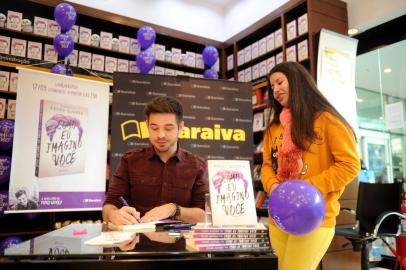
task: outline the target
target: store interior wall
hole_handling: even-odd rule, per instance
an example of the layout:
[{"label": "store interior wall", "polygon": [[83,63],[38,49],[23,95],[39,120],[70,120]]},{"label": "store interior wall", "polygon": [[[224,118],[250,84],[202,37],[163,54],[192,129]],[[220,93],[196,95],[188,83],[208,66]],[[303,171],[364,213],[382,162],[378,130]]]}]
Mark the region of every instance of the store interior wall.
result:
[{"label": "store interior wall", "polygon": [[[371,51],[357,56],[356,67],[356,88],[358,100],[357,105],[358,122],[360,129],[359,147],[362,158],[365,165],[368,170],[373,171],[375,178],[369,181],[382,182],[392,182],[394,178],[406,178],[406,106],[406,79],[404,75],[406,72],[406,39],[393,44],[380,48]],[[402,110],[399,112],[403,118],[403,126],[396,128],[389,128],[387,122],[397,116],[386,110],[387,105],[401,103]]]}]

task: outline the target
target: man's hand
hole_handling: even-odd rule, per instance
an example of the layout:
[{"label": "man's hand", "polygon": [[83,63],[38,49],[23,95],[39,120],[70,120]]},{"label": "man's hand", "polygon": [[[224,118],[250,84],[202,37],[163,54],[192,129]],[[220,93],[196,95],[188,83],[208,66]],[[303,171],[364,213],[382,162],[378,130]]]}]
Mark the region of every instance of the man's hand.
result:
[{"label": "man's hand", "polygon": [[140,219],[140,213],[136,211],[136,209],[132,207],[126,206],[123,207],[119,209],[113,210],[112,210],[109,215],[109,221],[116,225],[126,225],[139,223]]},{"label": "man's hand", "polygon": [[163,206],[156,207],[147,212],[141,219],[140,222],[143,223],[152,221],[156,221],[167,218],[172,216],[176,209],[174,208],[176,208],[175,204],[171,203],[167,203],[169,204],[161,205]]},{"label": "man's hand", "polygon": [[119,248],[122,251],[129,251],[134,249],[137,243],[139,243],[140,238],[139,235],[134,235],[134,237],[132,239],[125,242],[120,245]]}]

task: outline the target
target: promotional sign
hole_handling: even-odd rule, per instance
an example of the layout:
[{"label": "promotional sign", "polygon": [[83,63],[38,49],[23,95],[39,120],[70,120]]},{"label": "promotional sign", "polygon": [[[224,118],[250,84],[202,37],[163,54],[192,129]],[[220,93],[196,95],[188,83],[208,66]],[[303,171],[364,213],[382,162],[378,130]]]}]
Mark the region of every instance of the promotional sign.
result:
[{"label": "promotional sign", "polygon": [[205,159],[228,160],[247,160],[252,161],[253,144],[252,121],[252,92],[250,84],[230,81],[200,79],[185,77],[163,76],[143,74],[121,73],[114,73],[114,80],[111,133],[111,174],[115,171],[120,159],[125,152],[132,148],[149,146],[148,131],[144,111],[145,103],[158,96],[174,96],[183,104],[185,126],[179,136],[180,147],[199,155]]},{"label": "promotional sign", "polygon": [[357,94],[355,88],[355,69],[356,55],[358,40],[321,28],[319,40],[317,71],[317,85],[323,94],[336,109],[349,123],[358,136],[358,121],[356,107]]},{"label": "promotional sign", "polygon": [[209,185],[210,189],[210,199],[213,225],[253,225],[257,224],[257,219],[254,194],[252,184],[250,165],[248,161],[236,160],[208,160]]},{"label": "promotional sign", "polygon": [[19,69],[18,94],[10,180],[8,212],[60,211],[101,209],[104,200],[106,172],[109,101],[109,84],[25,69]]}]

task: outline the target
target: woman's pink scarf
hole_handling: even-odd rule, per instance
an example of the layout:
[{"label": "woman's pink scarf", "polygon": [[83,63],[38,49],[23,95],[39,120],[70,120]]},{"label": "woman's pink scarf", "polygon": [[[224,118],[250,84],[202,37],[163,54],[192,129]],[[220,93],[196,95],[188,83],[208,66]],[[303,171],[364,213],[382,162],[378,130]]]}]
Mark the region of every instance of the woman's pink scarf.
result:
[{"label": "woman's pink scarf", "polygon": [[280,120],[281,124],[284,129],[284,132],[282,141],[282,145],[281,149],[278,154],[278,176],[282,181],[292,179],[298,179],[299,176],[302,169],[300,165],[302,156],[302,150],[300,149],[293,143],[291,135],[292,125],[292,117],[290,109],[284,108],[280,115]]}]

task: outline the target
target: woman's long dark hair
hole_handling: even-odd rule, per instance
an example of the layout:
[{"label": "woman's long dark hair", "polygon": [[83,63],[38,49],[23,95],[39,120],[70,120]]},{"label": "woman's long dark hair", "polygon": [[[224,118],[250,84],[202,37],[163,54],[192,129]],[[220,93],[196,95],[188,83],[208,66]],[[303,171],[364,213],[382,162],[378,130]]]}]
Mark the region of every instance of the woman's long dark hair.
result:
[{"label": "woman's long dark hair", "polygon": [[270,72],[267,77],[270,108],[270,122],[268,126],[280,123],[280,113],[284,107],[273,97],[273,90],[270,83],[270,77],[273,73],[280,72],[286,76],[289,84],[289,94],[288,105],[292,114],[292,140],[295,145],[302,150],[307,150],[311,143],[317,139],[317,135],[314,129],[314,122],[318,114],[324,112],[328,112],[340,119],[347,127],[351,129],[355,138],[355,134],[348,122],[343,117],[322,94],[317,87],[315,82],[310,74],[301,64],[294,62],[284,62],[275,66]]}]

